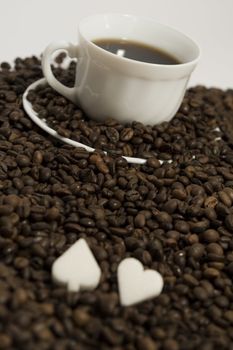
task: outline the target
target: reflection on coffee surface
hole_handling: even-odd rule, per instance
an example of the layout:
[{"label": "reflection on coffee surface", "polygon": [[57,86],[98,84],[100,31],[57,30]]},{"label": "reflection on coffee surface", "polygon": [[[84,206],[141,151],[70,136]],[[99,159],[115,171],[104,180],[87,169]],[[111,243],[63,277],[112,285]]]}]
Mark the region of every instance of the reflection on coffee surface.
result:
[{"label": "reflection on coffee surface", "polygon": [[110,52],[123,57],[131,59],[148,63],[156,64],[171,65],[180,64],[180,62],[173,56],[169,53],[159,48],[148,45],[144,43],[129,40],[115,39],[111,39],[97,39],[92,42],[102,48]]}]

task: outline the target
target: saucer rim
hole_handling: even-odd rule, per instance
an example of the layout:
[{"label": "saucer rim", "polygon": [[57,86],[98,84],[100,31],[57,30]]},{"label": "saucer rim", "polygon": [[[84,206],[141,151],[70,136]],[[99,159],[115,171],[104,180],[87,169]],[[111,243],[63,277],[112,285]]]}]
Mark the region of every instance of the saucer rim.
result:
[{"label": "saucer rim", "polygon": [[[29,85],[23,94],[22,100],[24,109],[29,117],[30,117],[35,124],[36,124],[47,133],[63,142],[78,148],[83,148],[90,153],[95,151],[95,149],[82,143],[78,142],[66,137],[64,137],[58,134],[57,131],[52,128],[46,124],[45,119],[43,120],[38,117],[38,113],[34,110],[30,101],[28,101],[27,96],[30,90],[34,90],[37,86],[42,85],[48,84],[46,78],[42,78],[38,80]],[[124,156],[120,156],[125,159],[126,159],[128,163],[137,164],[141,164],[139,165],[145,164],[147,160],[142,158]],[[164,162],[160,160],[161,164],[162,163]],[[107,154],[107,151],[103,153]]]}]

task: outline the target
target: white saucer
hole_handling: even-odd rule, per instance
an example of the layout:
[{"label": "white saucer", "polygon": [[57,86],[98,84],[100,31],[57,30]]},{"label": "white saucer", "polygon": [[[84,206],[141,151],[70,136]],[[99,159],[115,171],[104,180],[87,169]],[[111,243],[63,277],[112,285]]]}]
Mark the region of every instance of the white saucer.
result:
[{"label": "white saucer", "polygon": [[[30,85],[26,90],[23,95],[23,104],[24,108],[28,115],[38,126],[51,135],[56,138],[66,143],[75,147],[80,147],[85,149],[89,152],[91,152],[95,151],[95,149],[86,145],[68,138],[60,136],[56,131],[46,124],[46,119],[40,119],[37,112],[33,110],[32,104],[27,100],[27,95],[30,90],[34,90],[38,85],[43,85],[47,83],[46,79],[42,78],[35,82]],[[142,164],[146,164],[146,159],[130,157],[123,156],[123,158],[127,160],[128,163]],[[163,163],[163,160],[159,162]]]}]

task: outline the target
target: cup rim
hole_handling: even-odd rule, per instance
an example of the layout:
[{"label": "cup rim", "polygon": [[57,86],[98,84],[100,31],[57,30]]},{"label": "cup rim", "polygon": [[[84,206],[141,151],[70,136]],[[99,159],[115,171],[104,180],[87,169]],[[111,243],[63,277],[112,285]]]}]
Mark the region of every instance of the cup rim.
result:
[{"label": "cup rim", "polygon": [[[129,63],[133,65],[142,66],[150,68],[157,67],[157,68],[162,67],[166,67],[166,69],[178,69],[187,68],[190,66],[196,65],[200,59],[201,55],[201,50],[199,44],[186,34],[179,30],[178,30],[172,26],[159,22],[157,22],[154,18],[150,17],[143,16],[124,13],[116,12],[110,12],[108,13],[98,13],[87,16],[82,19],[79,23],[79,32],[83,38],[87,41],[90,46],[101,53],[111,58],[123,63]],[[187,62],[175,64],[166,64],[150,63],[131,59],[123,56],[119,56],[100,47],[87,38],[83,33],[82,29],[82,25],[87,21],[93,18],[98,17],[103,17],[106,16],[118,16],[144,20],[145,21],[152,22],[160,26],[168,29],[180,35],[189,40],[194,47],[196,48],[197,52],[197,57]]]}]

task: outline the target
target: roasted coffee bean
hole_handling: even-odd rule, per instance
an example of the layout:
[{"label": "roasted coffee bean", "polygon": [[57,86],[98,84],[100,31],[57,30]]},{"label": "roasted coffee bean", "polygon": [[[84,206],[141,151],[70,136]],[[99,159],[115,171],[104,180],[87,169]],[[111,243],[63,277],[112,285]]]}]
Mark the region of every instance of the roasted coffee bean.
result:
[{"label": "roasted coffee bean", "polygon": [[215,208],[215,210],[219,216],[224,218],[225,217],[229,214],[230,214],[229,208],[225,205],[222,203],[218,203]]},{"label": "roasted coffee bean", "polygon": [[220,238],[219,234],[216,230],[212,229],[209,229],[204,232],[203,232],[201,236],[203,240],[207,242],[208,243],[218,242]]},{"label": "roasted coffee bean", "polygon": [[52,207],[48,209],[45,215],[47,219],[47,220],[51,221],[53,220],[57,220],[59,218],[60,214],[59,209],[55,207]]},{"label": "roasted coffee bean", "polygon": [[116,143],[119,139],[119,135],[118,131],[114,128],[112,127],[108,127],[106,130],[106,135],[110,141],[111,142]]},{"label": "roasted coffee bean", "polygon": [[163,207],[163,210],[170,214],[173,214],[177,208],[178,204],[176,199],[171,199],[165,203]]},{"label": "roasted coffee bean", "polygon": [[81,225],[82,225],[86,227],[95,227],[95,225],[94,221],[90,218],[81,218],[79,221]]},{"label": "roasted coffee bean", "polygon": [[159,160],[155,158],[150,158],[147,160],[147,164],[148,166],[156,169],[160,167],[160,165],[161,165]]},{"label": "roasted coffee bean", "polygon": [[174,189],[172,193],[173,197],[180,200],[185,200],[187,197],[186,191],[184,189],[180,188],[180,189],[178,188],[176,189]]},{"label": "roasted coffee bean", "polygon": [[14,209],[18,206],[20,201],[20,197],[16,195],[12,194],[8,195],[3,198],[4,203],[9,205],[13,207]]},{"label": "roasted coffee bean", "polygon": [[176,221],[174,228],[178,231],[182,233],[187,234],[189,232],[190,228],[189,224],[185,221],[180,220]]},{"label": "roasted coffee bean", "polygon": [[13,211],[14,210],[13,206],[5,204],[6,205],[0,205],[0,216],[2,216],[6,215],[6,216],[10,215]]},{"label": "roasted coffee bean", "polygon": [[88,309],[82,308],[78,308],[73,311],[73,317],[75,324],[79,327],[83,327],[90,321],[91,317],[89,314]]},{"label": "roasted coffee bean", "polygon": [[136,227],[140,227],[141,228],[145,226],[146,220],[145,215],[143,213],[139,213],[135,218],[135,225]]},{"label": "roasted coffee bean", "polygon": [[8,237],[12,236],[13,234],[13,224],[9,216],[3,216],[1,217],[0,218],[0,232],[3,236]]},{"label": "roasted coffee bean", "polygon": [[199,281],[193,276],[189,274],[184,274],[183,276],[184,280],[186,283],[187,284],[192,287],[195,287],[199,285]]},{"label": "roasted coffee bean", "polygon": [[200,234],[201,233],[208,229],[209,225],[209,221],[204,219],[205,220],[195,222],[191,222],[190,225],[190,229],[192,232]]},{"label": "roasted coffee bean", "polygon": [[226,227],[230,230],[233,231],[233,214],[231,214],[227,216],[225,220]]},{"label": "roasted coffee bean", "polygon": [[178,342],[174,339],[168,339],[164,341],[163,348],[165,350],[179,350],[179,346]]},{"label": "roasted coffee bean", "polygon": [[221,190],[218,194],[220,199],[224,205],[228,206],[226,207],[231,207],[232,203],[232,201],[230,197],[227,193],[228,192],[222,191]]},{"label": "roasted coffee bean", "polygon": [[14,260],[14,264],[17,269],[24,269],[29,266],[29,260],[27,258],[23,257],[18,257]]},{"label": "roasted coffee bean", "polygon": [[108,202],[108,205],[111,210],[116,210],[120,208],[121,206],[121,202],[118,200],[114,199],[110,199]]},{"label": "roasted coffee bean", "polygon": [[114,314],[118,300],[118,297],[116,293],[111,293],[105,294],[103,293],[99,298],[98,303],[98,307],[101,313],[105,315],[114,315]]},{"label": "roasted coffee bean", "polygon": [[16,160],[17,164],[21,167],[27,167],[30,163],[30,158],[28,156],[24,155],[18,155],[16,158]]},{"label": "roasted coffee bean", "polygon": [[210,268],[207,268],[205,269],[203,274],[205,277],[210,279],[219,277],[220,274],[218,270],[214,268],[208,267]]},{"label": "roasted coffee bean", "polygon": [[214,208],[216,206],[218,202],[217,198],[212,196],[213,197],[208,197],[206,198],[204,203],[205,207],[210,208]]},{"label": "roasted coffee bean", "polygon": [[211,244],[207,245],[206,249],[208,253],[211,253],[218,256],[222,256],[224,253],[222,248],[220,244],[214,243],[209,243]]},{"label": "roasted coffee bean", "polygon": [[139,337],[137,341],[137,349],[140,350],[156,350],[158,349],[158,345],[149,337],[145,336],[141,337]]},{"label": "roasted coffee bean", "polygon": [[188,250],[190,257],[193,257],[195,260],[199,260],[203,255],[205,251],[205,249],[204,245],[203,245],[199,243],[194,243]]},{"label": "roasted coffee bean", "polygon": [[36,150],[33,156],[33,163],[37,164],[41,164],[43,160],[43,153],[41,151],[37,150],[37,152]]},{"label": "roasted coffee bean", "polygon": [[11,65],[7,62],[2,62],[1,65],[1,69],[2,69],[5,70],[3,69],[7,70],[11,69]]},{"label": "roasted coffee bean", "polygon": [[2,333],[0,333],[0,349],[9,349],[12,345],[12,340],[9,335]]},{"label": "roasted coffee bean", "polygon": [[50,168],[42,167],[39,170],[39,177],[42,182],[44,182],[48,181],[51,176],[51,170]]},{"label": "roasted coffee bean", "polygon": [[134,130],[130,128],[125,128],[121,131],[120,136],[120,140],[122,141],[126,141],[126,142],[131,140],[134,135]]},{"label": "roasted coffee bean", "polygon": [[185,252],[181,250],[181,251],[176,252],[174,256],[174,261],[180,268],[184,268],[186,264],[186,254]]},{"label": "roasted coffee bean", "polygon": [[194,295],[197,299],[201,301],[205,301],[208,297],[208,295],[205,289],[201,287],[195,287],[193,291]]}]

